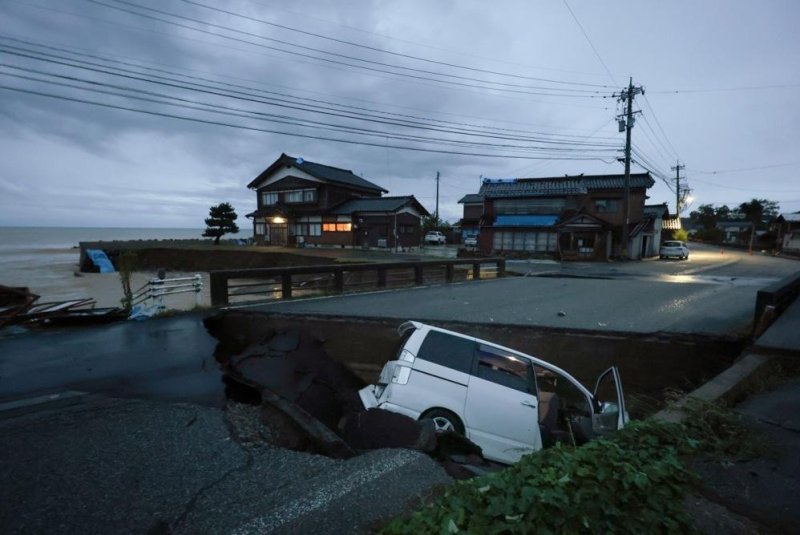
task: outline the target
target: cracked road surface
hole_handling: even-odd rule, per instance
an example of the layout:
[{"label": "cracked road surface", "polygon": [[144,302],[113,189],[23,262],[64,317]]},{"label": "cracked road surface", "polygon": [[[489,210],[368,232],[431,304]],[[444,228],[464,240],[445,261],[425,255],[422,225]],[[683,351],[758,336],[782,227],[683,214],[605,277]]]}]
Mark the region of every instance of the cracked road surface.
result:
[{"label": "cracked road surface", "polygon": [[118,533],[365,533],[382,518],[399,513],[408,499],[415,499],[433,486],[451,482],[442,469],[426,455],[406,450],[378,450],[347,461],[271,447],[244,448],[231,438],[222,410],[191,405],[113,399],[92,395],[76,395],[57,402],[10,408],[0,406],[0,448],[4,452],[0,467],[0,522],[5,532]]}]

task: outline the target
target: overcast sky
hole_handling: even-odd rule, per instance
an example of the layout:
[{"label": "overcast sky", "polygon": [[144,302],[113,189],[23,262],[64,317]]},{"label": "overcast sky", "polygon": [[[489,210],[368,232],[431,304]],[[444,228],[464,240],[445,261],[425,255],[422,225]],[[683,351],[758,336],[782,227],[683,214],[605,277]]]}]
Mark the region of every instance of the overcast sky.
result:
[{"label": "overcast sky", "polygon": [[614,96],[632,79],[646,94],[636,96],[634,110],[641,110],[633,130],[635,173],[645,167],[656,174],[648,203],[667,202],[674,213],[673,167],[679,159],[696,207],[705,203],[736,205],[755,197],[779,201],[781,211],[800,211],[800,102],[800,4],[795,0],[646,1],[528,0],[512,2],[425,1],[111,0],[0,0],[0,117],[0,226],[201,227],[210,205],[228,201],[243,215],[255,208],[255,194],[245,186],[282,153],[350,170],[398,195],[414,194],[432,213],[435,207],[435,175],[440,172],[440,214],[453,223],[462,215],[458,198],[478,190],[481,176],[495,178],[622,173],[623,137],[614,118],[622,109]]}]

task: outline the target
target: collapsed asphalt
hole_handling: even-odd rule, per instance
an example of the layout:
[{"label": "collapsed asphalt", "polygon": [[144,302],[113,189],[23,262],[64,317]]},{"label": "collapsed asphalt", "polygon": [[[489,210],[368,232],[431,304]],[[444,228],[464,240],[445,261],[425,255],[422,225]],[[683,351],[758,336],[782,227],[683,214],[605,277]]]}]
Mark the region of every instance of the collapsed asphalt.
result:
[{"label": "collapsed asphalt", "polygon": [[258,334],[256,341],[248,340],[239,327],[246,312],[227,312],[208,318],[204,322],[210,333],[220,340],[215,355],[223,369],[230,388],[242,387],[257,392],[260,404],[261,420],[280,430],[279,443],[337,458],[351,458],[360,452],[388,448],[407,448],[425,452],[440,461],[450,475],[457,478],[464,478],[496,468],[483,460],[480,448],[465,438],[454,433],[437,434],[432,423],[427,420],[417,421],[406,416],[381,409],[364,409],[357,392],[366,384],[346,366],[332,359],[326,352],[322,341],[299,329],[280,331],[268,328]]}]

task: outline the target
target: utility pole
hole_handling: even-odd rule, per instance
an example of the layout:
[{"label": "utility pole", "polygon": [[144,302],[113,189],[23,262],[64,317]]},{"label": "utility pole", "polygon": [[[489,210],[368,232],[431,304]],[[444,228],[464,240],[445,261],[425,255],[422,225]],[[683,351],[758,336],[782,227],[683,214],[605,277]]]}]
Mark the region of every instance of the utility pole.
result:
[{"label": "utility pole", "polygon": [[436,176],[436,199],[435,218],[437,226],[439,225],[439,184],[440,176],[439,171],[437,171]]},{"label": "utility pole", "polygon": [[676,179],[675,177],[676,185],[676,216],[680,219],[681,205],[681,194],[680,175],[680,171],[685,168],[685,165],[681,165],[677,160],[675,166],[670,169],[676,171]]},{"label": "utility pole", "polygon": [[624,221],[622,231],[622,257],[627,259],[628,255],[627,251],[629,236],[630,210],[630,172],[631,150],[631,133],[634,123],[633,101],[637,94],[644,94],[644,90],[642,86],[633,87],[632,76],[629,80],[629,86],[618,94],[614,94],[620,101],[626,103],[625,120],[626,138],[625,157],[624,193],[623,200]]}]

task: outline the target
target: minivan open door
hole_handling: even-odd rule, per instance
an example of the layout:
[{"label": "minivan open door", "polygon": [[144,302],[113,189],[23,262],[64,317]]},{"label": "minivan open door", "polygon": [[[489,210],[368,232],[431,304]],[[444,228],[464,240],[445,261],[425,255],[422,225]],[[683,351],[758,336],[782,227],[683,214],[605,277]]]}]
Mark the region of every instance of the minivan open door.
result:
[{"label": "minivan open door", "polygon": [[623,428],[628,420],[628,416],[625,405],[620,375],[616,366],[612,366],[601,374],[596,383],[593,395],[593,408],[595,412],[593,416],[593,431],[599,435],[607,435]]}]

